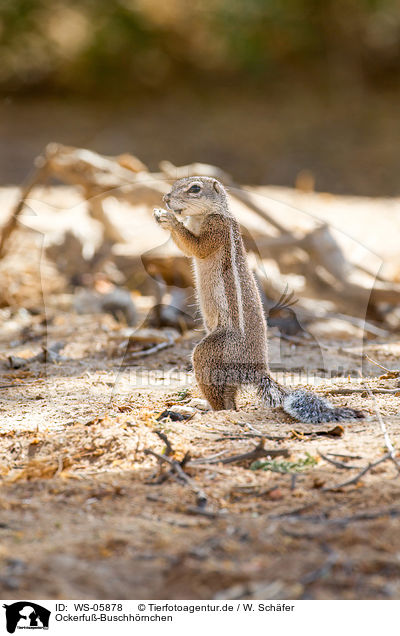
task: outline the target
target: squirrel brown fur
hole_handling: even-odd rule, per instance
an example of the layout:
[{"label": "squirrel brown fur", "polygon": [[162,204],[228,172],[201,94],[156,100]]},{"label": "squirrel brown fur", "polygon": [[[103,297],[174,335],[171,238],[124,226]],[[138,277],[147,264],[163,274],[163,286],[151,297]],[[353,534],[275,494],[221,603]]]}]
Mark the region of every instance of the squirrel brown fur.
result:
[{"label": "squirrel brown fur", "polygon": [[290,391],[271,378],[268,365],[267,327],[257,285],[249,266],[238,223],[229,208],[227,193],[219,181],[210,177],[188,177],[175,182],[170,193],[163,198],[169,210],[155,209],[155,218],[162,227],[170,231],[173,240],[183,253],[193,258],[196,289],[201,312],[207,334],[193,350],[193,366],[197,382],[202,393],[214,410],[236,409],[236,393],[241,386],[255,386],[264,403],[271,407],[281,406],[288,414],[301,421],[310,423],[347,420],[363,417],[362,412],[349,408],[335,407],[324,398],[303,390]]}]

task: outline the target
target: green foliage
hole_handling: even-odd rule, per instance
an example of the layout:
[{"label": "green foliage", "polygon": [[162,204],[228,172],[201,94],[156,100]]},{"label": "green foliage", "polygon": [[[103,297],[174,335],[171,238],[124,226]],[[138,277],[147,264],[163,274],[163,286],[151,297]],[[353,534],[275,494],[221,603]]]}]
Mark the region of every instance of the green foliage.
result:
[{"label": "green foliage", "polygon": [[18,87],[44,84],[81,90],[104,89],[111,86],[133,90],[139,84],[155,86],[164,84],[172,78],[189,78],[193,74],[220,74],[260,78],[277,76],[281,73],[318,68],[324,74],[336,65],[349,66],[354,73],[385,72],[389,68],[398,73],[400,66],[400,6],[397,0],[200,0],[189,3],[185,0],[102,0],[3,0],[0,4],[0,84]]},{"label": "green foliage", "polygon": [[274,460],[258,460],[252,463],[251,468],[253,470],[261,470],[282,473],[295,473],[304,471],[315,466],[317,463],[317,459],[306,452],[306,457],[293,462],[294,461],[280,460],[282,461]]},{"label": "green foliage", "polygon": [[189,391],[188,387],[177,392],[176,396],[176,400],[179,401],[183,401],[190,397],[190,389]]}]

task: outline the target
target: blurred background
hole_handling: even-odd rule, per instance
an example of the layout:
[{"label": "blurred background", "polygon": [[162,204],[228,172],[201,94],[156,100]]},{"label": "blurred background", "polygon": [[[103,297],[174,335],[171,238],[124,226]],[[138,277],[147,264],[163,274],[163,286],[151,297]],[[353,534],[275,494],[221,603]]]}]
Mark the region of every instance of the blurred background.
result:
[{"label": "blurred background", "polygon": [[[396,478],[400,433],[400,197],[400,157],[400,0],[0,0],[0,475],[1,487],[0,598],[195,598],[237,599],[400,598],[399,486]],[[201,413],[190,355],[203,334],[189,261],[154,219],[153,210],[178,176],[202,172],[227,184],[233,213],[239,221],[268,322],[271,371],[286,387],[313,385],[336,403],[365,411],[366,419],[352,426],[297,424],[282,412],[263,408],[250,390],[240,395],[239,412]],[[172,470],[155,472],[155,455],[169,452],[187,481],[176,482]],[[269,456],[250,464],[252,454]]]},{"label": "blurred background", "polygon": [[400,5],[398,0],[206,0],[189,2],[182,0],[0,0],[0,184],[18,184],[30,170],[33,159],[50,140],[85,147],[110,155],[130,151],[155,170],[160,159],[169,159],[179,166],[195,160],[219,165],[241,183],[295,185],[299,175],[310,174],[318,191],[376,196],[399,195],[400,146]]}]

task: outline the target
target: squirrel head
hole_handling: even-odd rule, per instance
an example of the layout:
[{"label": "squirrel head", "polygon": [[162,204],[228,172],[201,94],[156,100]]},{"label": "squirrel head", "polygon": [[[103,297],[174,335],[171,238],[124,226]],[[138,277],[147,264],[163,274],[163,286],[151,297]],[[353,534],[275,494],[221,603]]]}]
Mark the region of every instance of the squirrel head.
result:
[{"label": "squirrel head", "polygon": [[218,180],[210,177],[194,176],[195,177],[183,178],[178,180],[174,183],[170,192],[164,196],[164,200],[170,210],[177,214],[185,216],[203,215],[211,212],[215,212],[216,208],[227,208],[227,197],[226,190]]}]

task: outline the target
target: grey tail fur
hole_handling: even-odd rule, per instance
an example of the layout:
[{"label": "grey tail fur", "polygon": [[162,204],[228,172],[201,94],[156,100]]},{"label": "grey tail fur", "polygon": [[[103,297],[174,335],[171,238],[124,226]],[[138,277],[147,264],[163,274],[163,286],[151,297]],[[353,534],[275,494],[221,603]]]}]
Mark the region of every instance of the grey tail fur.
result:
[{"label": "grey tail fur", "polygon": [[288,391],[278,383],[274,380],[267,374],[263,375],[258,378],[257,387],[258,393],[260,397],[265,404],[270,407],[276,407],[283,406],[284,399],[288,395]]},{"label": "grey tail fur", "polygon": [[269,406],[274,407],[281,406],[285,412],[300,422],[309,423],[337,422],[364,418],[364,412],[345,407],[336,407],[324,398],[315,394],[302,390],[289,391],[273,380],[269,375],[266,375],[259,380],[258,387],[258,392],[263,401]]}]

